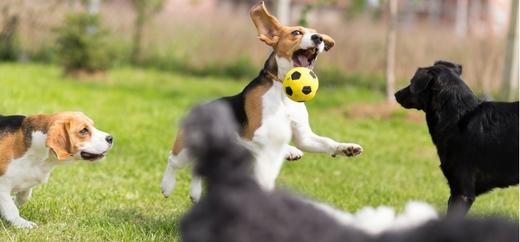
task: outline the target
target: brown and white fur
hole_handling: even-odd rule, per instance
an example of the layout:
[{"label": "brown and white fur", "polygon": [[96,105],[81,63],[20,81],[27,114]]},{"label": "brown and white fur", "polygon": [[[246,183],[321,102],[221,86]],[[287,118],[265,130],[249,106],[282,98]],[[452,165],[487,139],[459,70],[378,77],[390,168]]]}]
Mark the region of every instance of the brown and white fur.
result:
[{"label": "brown and white fur", "polygon": [[[322,52],[330,50],[334,45],[334,41],[330,36],[319,33],[315,30],[298,26],[292,27],[283,25],[266,10],[264,3],[260,2],[253,6],[250,11],[251,18],[257,29],[259,39],[274,49],[259,76],[254,80],[238,95],[223,98],[218,100],[229,104],[241,129],[240,135],[244,145],[250,148],[255,156],[256,161],[254,169],[255,178],[264,189],[272,191],[284,160],[299,160],[303,155],[302,151],[326,153],[334,157],[337,155],[354,156],[361,154],[362,147],[353,143],[340,143],[332,139],[315,134],[310,127],[307,110],[305,104],[292,101],[284,94],[281,81],[287,71],[298,66],[313,68],[317,55]],[[191,160],[184,146],[183,130],[179,130],[161,183],[161,189],[164,196],[168,197],[174,189],[176,170],[186,165]],[[190,187],[190,196],[193,201],[198,201],[201,194],[201,179],[194,173]],[[291,139],[297,147],[289,145]]]},{"label": "brown and white fur", "polygon": [[[50,115],[20,116],[0,116],[0,212],[3,218],[16,227],[23,228],[34,228],[36,224],[21,217],[17,205],[20,206],[30,199],[32,188],[41,183],[46,183],[53,168],[58,165],[67,164],[77,159],[95,161],[103,158],[108,150],[112,147],[112,136],[95,128],[92,120],[80,112],[63,112]],[[11,194],[16,194],[16,202],[12,199]]]}]

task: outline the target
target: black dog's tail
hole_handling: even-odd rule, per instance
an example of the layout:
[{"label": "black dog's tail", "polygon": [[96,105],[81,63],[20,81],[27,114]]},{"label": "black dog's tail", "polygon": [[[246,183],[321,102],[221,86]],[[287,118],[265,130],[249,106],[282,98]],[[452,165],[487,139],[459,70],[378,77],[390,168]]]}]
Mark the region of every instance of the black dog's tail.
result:
[{"label": "black dog's tail", "polygon": [[195,106],[185,119],[183,123],[183,128],[185,136],[186,147],[190,154],[195,160],[195,170],[198,174],[207,179],[208,187],[216,183],[225,182],[231,180],[242,179],[249,176],[250,167],[252,159],[252,153],[239,143],[239,137],[237,131],[238,126],[234,119],[230,109],[225,103],[219,102],[214,102]]}]

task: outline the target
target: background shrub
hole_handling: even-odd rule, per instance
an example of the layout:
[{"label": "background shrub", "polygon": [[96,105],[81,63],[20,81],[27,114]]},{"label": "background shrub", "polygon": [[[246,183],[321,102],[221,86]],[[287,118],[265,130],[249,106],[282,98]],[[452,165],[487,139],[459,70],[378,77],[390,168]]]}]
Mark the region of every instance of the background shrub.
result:
[{"label": "background shrub", "polygon": [[109,68],[111,64],[111,52],[108,47],[107,32],[101,25],[101,18],[97,15],[92,15],[84,13],[74,13],[67,16],[63,26],[56,29],[57,33],[57,54],[60,58],[62,64],[66,73],[78,71],[85,71],[90,73],[94,72],[103,71]]}]

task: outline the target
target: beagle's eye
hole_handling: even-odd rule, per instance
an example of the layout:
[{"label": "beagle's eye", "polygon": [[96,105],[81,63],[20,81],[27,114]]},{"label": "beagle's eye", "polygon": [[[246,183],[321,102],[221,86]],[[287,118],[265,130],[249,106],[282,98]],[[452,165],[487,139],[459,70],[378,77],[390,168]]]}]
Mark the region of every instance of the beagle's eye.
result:
[{"label": "beagle's eye", "polygon": [[301,31],[297,30],[293,31],[291,34],[294,36],[303,35],[303,33]]},{"label": "beagle's eye", "polygon": [[90,131],[86,128],[84,128],[78,132],[80,133],[78,134],[83,135],[87,135],[89,132]]}]

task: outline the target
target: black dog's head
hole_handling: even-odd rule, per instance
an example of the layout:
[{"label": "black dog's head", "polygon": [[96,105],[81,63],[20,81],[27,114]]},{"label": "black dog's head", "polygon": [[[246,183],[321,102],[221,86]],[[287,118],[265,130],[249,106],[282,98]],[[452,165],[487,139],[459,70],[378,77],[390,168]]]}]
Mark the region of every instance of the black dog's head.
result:
[{"label": "black dog's head", "polygon": [[418,69],[410,82],[410,85],[402,89],[395,93],[395,97],[398,103],[402,105],[403,107],[408,109],[413,108],[420,110],[425,110],[428,103],[431,103],[432,94],[436,94],[442,90],[448,89],[452,87],[466,87],[462,80],[459,78],[462,73],[462,66],[460,65],[445,61],[436,61],[433,66]]}]

